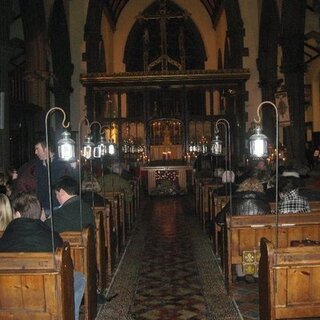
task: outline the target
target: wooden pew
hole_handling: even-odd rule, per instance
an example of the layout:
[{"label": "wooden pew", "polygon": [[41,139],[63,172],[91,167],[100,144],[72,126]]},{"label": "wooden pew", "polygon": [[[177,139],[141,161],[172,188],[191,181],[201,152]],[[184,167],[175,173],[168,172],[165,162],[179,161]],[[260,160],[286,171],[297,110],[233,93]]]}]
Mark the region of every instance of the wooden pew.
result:
[{"label": "wooden pew", "polygon": [[106,207],[94,207],[93,210],[95,213],[98,212],[102,212],[103,217],[104,233],[104,239],[105,243],[104,243],[106,255],[106,270],[107,274],[111,277],[114,266],[116,262],[116,237],[115,230],[113,226],[113,217],[112,210],[114,210],[113,202],[108,202],[106,203]]},{"label": "wooden pew", "polygon": [[320,317],[320,246],[291,247],[279,248],[275,248],[272,242],[263,237],[260,243],[261,256],[259,266],[259,300],[260,320],[289,319],[316,317]]},{"label": "wooden pew", "polygon": [[112,210],[113,216],[114,226],[116,230],[117,240],[117,256],[120,256],[121,246],[125,247],[127,235],[126,231],[127,219],[128,219],[126,211],[126,205],[125,201],[124,192],[120,191],[116,191],[114,192],[104,192],[103,196],[108,200],[108,201],[113,202],[114,208],[114,210]]},{"label": "wooden pew", "polygon": [[[310,204],[311,211],[319,211],[320,209],[320,201],[309,201],[309,206]],[[275,202],[270,202],[270,207],[272,212],[276,211],[275,210],[275,204],[276,206]]]},{"label": "wooden pew", "polygon": [[215,223],[215,220],[216,216],[223,208],[229,200],[229,196],[218,196],[214,194],[214,188],[209,188],[209,200],[208,207],[210,223],[211,230],[209,230],[209,234],[211,235],[213,246],[213,251],[215,255],[222,257],[222,254],[221,249],[222,251],[221,239],[222,238],[217,235],[221,235],[221,230],[220,226]]},{"label": "wooden pew", "polygon": [[63,247],[56,249],[54,256],[52,252],[48,253],[39,252],[31,253],[0,253],[0,319],[5,320],[25,320],[29,319],[38,320],[52,319],[61,320],[67,320],[74,319],[74,298],[73,275],[73,266],[70,254],[70,247],[66,242]]},{"label": "wooden pew", "polygon": [[131,179],[130,182],[132,186],[133,194],[133,198],[132,202],[128,205],[129,214],[128,221],[128,230],[131,230],[132,228],[137,215],[138,210],[140,206],[140,181],[137,179]]},{"label": "wooden pew", "polygon": [[[264,237],[276,243],[276,216],[272,214],[267,215],[241,216],[226,217],[226,224],[223,228],[223,266],[225,274],[227,288],[230,289],[232,284],[232,265],[243,263],[243,256],[246,252],[255,258],[251,266],[258,265],[260,239]],[[290,246],[291,241],[295,240],[316,239],[320,239],[320,212],[293,214],[288,214],[278,215],[278,247],[284,248]]]},{"label": "wooden pew", "polygon": [[210,198],[210,190],[213,190],[218,188],[221,187],[220,181],[219,183],[218,183],[211,178],[202,178],[197,180],[198,186],[198,209],[198,213],[201,226],[204,231],[206,228],[206,222],[211,219],[210,210],[210,202],[209,204]]},{"label": "wooden pew", "polygon": [[102,292],[106,289],[107,285],[107,260],[106,243],[105,239],[104,220],[104,214],[102,210],[93,210],[95,218],[95,224],[96,256],[97,260],[98,280],[97,284],[100,292]]},{"label": "wooden pew", "polygon": [[85,316],[85,320],[92,320],[96,318],[97,312],[97,283],[96,279],[97,269],[96,259],[94,226],[89,227],[85,228],[81,232],[77,231],[59,233],[63,240],[69,242],[71,251],[71,255],[74,267],[74,271],[82,272],[85,276],[86,280],[86,286],[84,296]]}]

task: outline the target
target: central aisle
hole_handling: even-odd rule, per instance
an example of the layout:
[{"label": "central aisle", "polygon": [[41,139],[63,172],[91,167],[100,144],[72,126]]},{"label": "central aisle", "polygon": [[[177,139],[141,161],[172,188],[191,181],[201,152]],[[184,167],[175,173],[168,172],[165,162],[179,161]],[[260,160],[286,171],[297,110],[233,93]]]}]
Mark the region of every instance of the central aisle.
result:
[{"label": "central aisle", "polygon": [[181,320],[186,319],[200,320],[211,319],[242,319],[233,302],[226,294],[220,270],[211,250],[210,242],[200,229],[194,215],[192,198],[186,196],[171,198],[147,198],[130,240],[109,289],[108,296],[113,299],[101,307],[97,319]]}]

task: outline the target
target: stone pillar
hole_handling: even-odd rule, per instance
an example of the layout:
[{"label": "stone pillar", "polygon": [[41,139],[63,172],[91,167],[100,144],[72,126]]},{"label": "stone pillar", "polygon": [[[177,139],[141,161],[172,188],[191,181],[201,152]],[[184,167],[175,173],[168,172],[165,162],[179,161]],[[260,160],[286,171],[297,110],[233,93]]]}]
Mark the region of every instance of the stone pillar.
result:
[{"label": "stone pillar", "polygon": [[9,33],[11,20],[12,6],[12,0],[0,0],[0,67],[0,92],[2,92],[1,107],[3,111],[0,116],[4,115],[4,119],[0,119],[0,123],[4,125],[0,129],[0,171],[1,169],[5,170],[9,165],[10,157],[9,132],[9,97],[8,74],[8,69],[9,61],[11,54],[11,49],[9,43]]}]

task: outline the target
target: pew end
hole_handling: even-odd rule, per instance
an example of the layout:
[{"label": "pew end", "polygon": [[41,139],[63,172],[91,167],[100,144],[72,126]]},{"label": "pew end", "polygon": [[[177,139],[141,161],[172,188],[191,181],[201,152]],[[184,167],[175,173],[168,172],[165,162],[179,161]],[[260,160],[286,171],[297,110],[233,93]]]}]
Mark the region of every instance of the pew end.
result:
[{"label": "pew end", "polygon": [[73,264],[71,258],[69,245],[65,242],[62,248],[57,248],[54,254],[45,252],[20,252],[0,253],[0,319],[5,320],[22,320],[26,319],[43,320],[48,319],[67,320],[74,319],[74,298],[73,275]]},{"label": "pew end", "polygon": [[261,256],[259,264],[259,311],[261,320],[308,318],[320,317],[320,246],[293,247],[275,248],[272,242],[263,237],[260,242],[260,246]]},{"label": "pew end", "polygon": [[97,271],[95,241],[94,226],[90,226],[85,228],[81,231],[71,231],[59,233],[63,240],[69,242],[70,246],[71,256],[73,263],[74,267],[74,271],[82,272],[85,276],[86,280],[86,286],[84,294],[84,304],[85,320],[91,320],[95,319],[97,312]]}]

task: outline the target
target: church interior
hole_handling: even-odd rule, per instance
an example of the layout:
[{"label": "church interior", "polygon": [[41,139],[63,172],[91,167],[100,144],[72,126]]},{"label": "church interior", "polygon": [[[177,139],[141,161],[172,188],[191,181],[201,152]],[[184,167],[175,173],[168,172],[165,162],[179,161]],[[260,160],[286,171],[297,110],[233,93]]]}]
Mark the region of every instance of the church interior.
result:
[{"label": "church interior", "polygon": [[[295,241],[320,241],[320,222],[317,201],[312,201],[310,217],[278,216],[278,189],[279,167],[286,166],[306,177],[306,184],[319,192],[320,157],[320,0],[15,0],[0,0],[0,173],[12,168],[18,169],[35,158],[34,144],[40,136],[54,142],[60,153],[66,140],[73,141],[73,162],[78,166],[80,181],[88,167],[92,178],[102,178],[105,168],[119,167],[129,173],[134,201],[126,201],[120,191],[100,192],[109,204],[95,209],[92,190],[92,206],[105,248],[96,244],[97,292],[105,298],[102,302],[93,297],[88,284],[79,319],[199,320],[204,319],[320,319],[320,246],[289,246]],[[214,190],[224,186],[219,172],[247,170],[257,159],[263,157],[269,169],[275,172],[276,200],[272,200],[274,216],[251,220],[226,218],[224,227],[215,223],[215,215],[232,199],[231,182],[227,181],[224,196],[219,196]],[[266,153],[251,160],[252,135],[267,136]],[[9,319],[10,310],[0,304],[0,319]],[[238,276],[235,269],[240,264],[250,277]],[[22,320],[31,315],[35,318],[36,311],[28,311]],[[44,319],[69,319],[53,315]],[[0,277],[4,269],[0,262]]]}]

